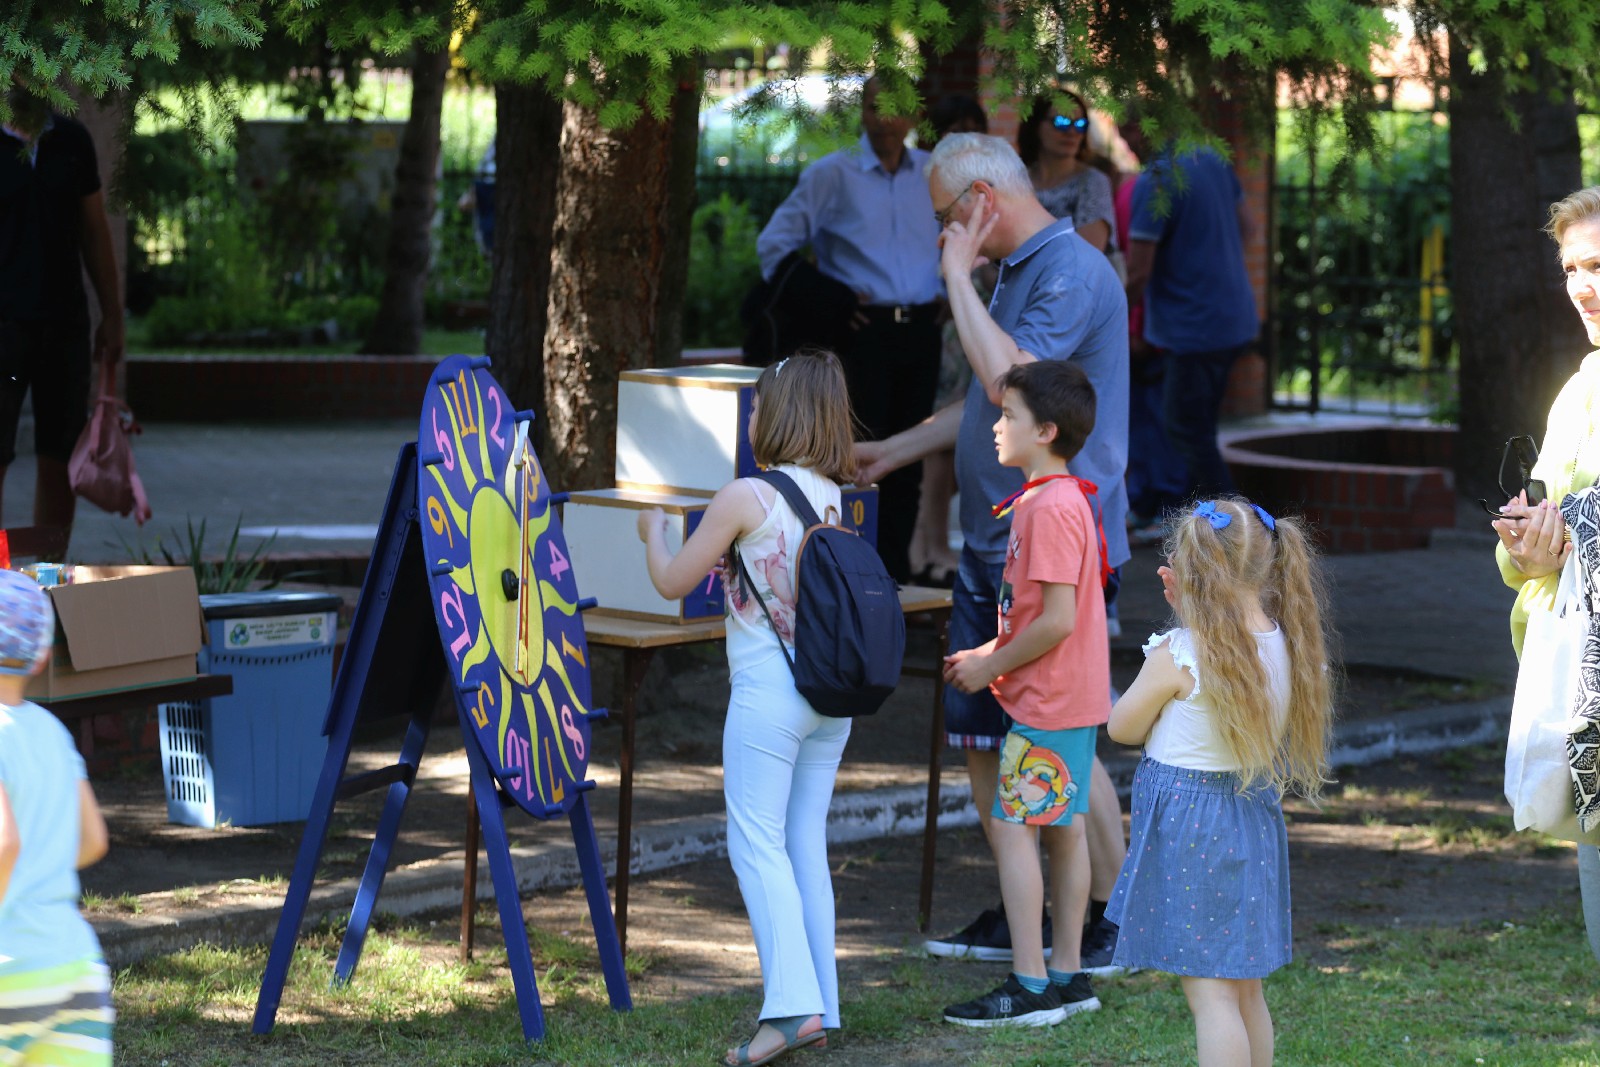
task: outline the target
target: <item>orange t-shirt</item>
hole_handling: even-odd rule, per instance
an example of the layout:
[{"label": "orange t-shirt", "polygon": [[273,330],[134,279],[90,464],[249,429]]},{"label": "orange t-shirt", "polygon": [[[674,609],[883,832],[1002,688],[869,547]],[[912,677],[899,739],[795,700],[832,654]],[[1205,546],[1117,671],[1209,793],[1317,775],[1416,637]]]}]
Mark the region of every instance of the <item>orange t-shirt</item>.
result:
[{"label": "orange t-shirt", "polygon": [[990,689],[1011,718],[1036,729],[1056,730],[1099,725],[1107,721],[1111,710],[1109,656],[1105,603],[1101,579],[1099,541],[1093,513],[1086,496],[1072,480],[1061,479],[1048,482],[1028,493],[1015,504],[999,598],[999,629],[996,649],[1003,647],[1043,612],[1043,582],[1075,586],[1075,629],[1065,640],[1031,662],[1019,666],[997,679]]}]

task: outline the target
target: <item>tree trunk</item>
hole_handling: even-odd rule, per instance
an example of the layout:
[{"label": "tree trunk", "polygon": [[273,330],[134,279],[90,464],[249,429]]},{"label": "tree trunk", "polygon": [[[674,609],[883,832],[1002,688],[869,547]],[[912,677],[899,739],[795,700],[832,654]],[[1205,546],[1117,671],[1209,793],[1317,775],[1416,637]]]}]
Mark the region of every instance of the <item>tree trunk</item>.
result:
[{"label": "tree trunk", "polygon": [[412,87],[411,109],[401,142],[389,222],[385,276],[376,317],[362,352],[375,355],[414,355],[421,352],[424,323],[424,298],[430,260],[432,221],[435,208],[441,132],[442,105],[450,60],[447,40],[431,51],[419,46],[411,69]]},{"label": "tree trunk", "polygon": [[671,122],[670,164],[667,193],[664,269],[658,296],[660,308],[653,366],[672,366],[682,362],[684,305],[688,277],[693,215],[697,205],[696,178],[699,108],[703,80],[698,60],[680,62],[678,90],[674,98]]},{"label": "tree trunk", "polygon": [[548,432],[562,446],[543,455],[552,488],[559,490],[610,487],[614,482],[614,450],[618,380],[623,370],[647,366],[654,354],[661,315],[661,281],[666,268],[668,195],[672,153],[672,123],[641,119],[626,130],[605,129],[594,112],[569,102],[565,110],[545,352]]},{"label": "tree trunk", "polygon": [[[1504,97],[1491,78],[1473,74],[1461,43],[1452,35],[1450,98],[1452,293],[1454,331],[1459,347],[1460,424],[1456,450],[1457,487],[1467,495],[1497,498],[1496,476],[1506,438],[1529,433],[1542,442],[1549,406],[1585,351],[1584,331],[1563,290],[1554,247],[1542,230],[1549,204],[1581,186],[1576,110],[1569,92],[1553,103],[1543,91]],[[1520,119],[1520,133],[1508,120],[1508,110]]]},{"label": "tree trunk", "polygon": [[561,166],[562,103],[538,86],[497,85],[496,169],[490,315],[485,342],[494,373],[517,410],[534,409],[537,416],[531,430],[536,452],[545,463],[551,459],[545,394],[544,343],[548,318],[549,285],[557,184]]}]

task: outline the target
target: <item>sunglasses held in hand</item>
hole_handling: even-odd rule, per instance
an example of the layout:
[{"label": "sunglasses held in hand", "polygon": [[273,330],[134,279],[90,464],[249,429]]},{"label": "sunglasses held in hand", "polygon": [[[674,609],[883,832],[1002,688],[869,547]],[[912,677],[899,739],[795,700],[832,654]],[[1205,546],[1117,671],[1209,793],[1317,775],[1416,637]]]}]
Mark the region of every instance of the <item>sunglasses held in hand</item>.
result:
[{"label": "sunglasses held in hand", "polygon": [[[1497,482],[1506,499],[1510,500],[1520,492],[1525,492],[1528,505],[1534,505],[1546,500],[1546,487],[1542,479],[1531,479],[1531,471],[1538,458],[1538,451],[1530,435],[1516,435],[1507,440],[1502,456]],[[1505,484],[1508,468],[1514,461],[1519,475],[1516,489],[1508,489]],[[1497,507],[1492,507],[1483,499],[1479,497],[1478,502],[1485,512],[1495,519],[1506,517]]]}]

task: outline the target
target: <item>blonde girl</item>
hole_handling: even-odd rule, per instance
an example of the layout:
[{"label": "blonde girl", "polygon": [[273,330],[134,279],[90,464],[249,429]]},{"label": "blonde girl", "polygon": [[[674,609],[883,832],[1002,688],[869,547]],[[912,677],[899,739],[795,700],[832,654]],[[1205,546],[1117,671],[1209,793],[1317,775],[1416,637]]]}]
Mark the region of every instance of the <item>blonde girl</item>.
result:
[{"label": "blonde girl", "polygon": [[[770,1062],[800,1047],[826,1044],[826,1030],[840,1026],[834,947],[834,899],[826,848],[826,817],[851,720],[820,715],[797,691],[779,642],[792,648],[795,559],[805,530],[799,518],[770,485],[754,479],[738,479],[717,492],[687,543],[675,555],[665,541],[666,516],[657,508],[641,512],[638,529],[655,589],[666,599],[682,598],[717,568],[723,576],[731,692],[723,749],[729,854],[751,922],[763,976],[764,1001],[755,1035],[722,1058],[731,1067]],[[824,520],[840,515],[840,484],[854,476],[852,418],[843,371],[832,353],[800,354],[767,367],[756,384],[749,431],[756,463],[789,474]],[[736,546],[755,588],[745,587],[737,567],[723,565],[730,543]]]},{"label": "blonde girl", "polygon": [[1325,782],[1332,706],[1325,590],[1317,556],[1301,521],[1275,517],[1239,497],[1201,502],[1178,522],[1165,544],[1169,565],[1158,569],[1178,626],[1150,638],[1141,674],[1114,707],[1107,729],[1114,740],[1145,746],[1133,787],[1130,846],[1106,915],[1121,926],[1114,963],[1178,974],[1195,1020],[1200,1067],[1267,1067],[1273,1061],[1273,1028],[1260,980],[1291,960],[1289,869],[1280,795],[1289,789],[1314,799]]}]

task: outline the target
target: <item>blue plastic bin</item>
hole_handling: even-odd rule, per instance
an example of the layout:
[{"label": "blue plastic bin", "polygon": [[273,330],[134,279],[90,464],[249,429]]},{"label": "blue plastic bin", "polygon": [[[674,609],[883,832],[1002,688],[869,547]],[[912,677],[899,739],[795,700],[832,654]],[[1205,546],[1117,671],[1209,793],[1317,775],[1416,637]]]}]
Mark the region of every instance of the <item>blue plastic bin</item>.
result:
[{"label": "blue plastic bin", "polygon": [[333,652],[340,598],[333,594],[264,591],[200,596],[209,638],[197,657],[200,672],[232,675],[233,695],[160,706],[160,747],[170,822],[210,828],[224,822],[241,827],[306,819],[328,743],[321,730],[331,692]]}]

